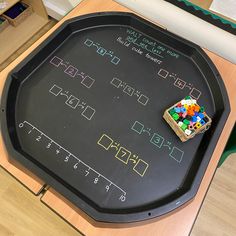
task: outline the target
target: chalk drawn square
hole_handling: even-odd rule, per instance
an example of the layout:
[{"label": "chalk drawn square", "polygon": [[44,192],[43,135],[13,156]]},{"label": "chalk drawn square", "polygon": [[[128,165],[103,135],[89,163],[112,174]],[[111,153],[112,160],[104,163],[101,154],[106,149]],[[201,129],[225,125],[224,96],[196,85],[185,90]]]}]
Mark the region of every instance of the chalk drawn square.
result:
[{"label": "chalk drawn square", "polygon": [[96,111],[96,110],[89,106],[88,105],[82,113],[82,117],[83,115],[87,120],[91,120],[93,117]]},{"label": "chalk drawn square", "polygon": [[163,69],[160,69],[158,73],[159,76],[163,78],[167,78],[169,74],[169,72]]},{"label": "chalk drawn square", "polygon": [[87,76],[81,81],[81,85],[82,83],[85,87],[90,88],[91,88],[93,84],[95,81],[94,79],[88,76]]},{"label": "chalk drawn square", "polygon": [[108,150],[112,144],[113,142],[113,141],[108,135],[104,134],[103,134],[101,138],[98,140],[97,144],[101,146],[106,150]]},{"label": "chalk drawn square", "polygon": [[54,56],[50,61],[50,63],[57,67],[59,67],[59,66],[63,60],[60,58],[56,56]]},{"label": "chalk drawn square", "polygon": [[141,134],[144,128],[144,125],[141,123],[137,121],[136,120],[131,129],[136,132],[136,133]]},{"label": "chalk drawn square", "polygon": [[156,133],[154,133],[150,141],[150,142],[159,148],[161,148],[164,142],[164,138],[158,134]]},{"label": "chalk drawn square", "polygon": [[85,45],[89,47],[93,45],[93,41],[89,39],[85,39],[87,40],[84,42]]},{"label": "chalk drawn square", "polygon": [[142,94],[138,99],[138,102],[145,106],[146,106],[149,100],[150,99],[146,96]]},{"label": "chalk drawn square", "polygon": [[175,82],[174,85],[175,86],[179,88],[179,89],[183,89],[185,87],[186,83],[186,82],[178,78]]},{"label": "chalk drawn square", "polygon": [[132,86],[126,85],[123,91],[130,96],[132,96],[135,90],[133,89],[135,88],[130,87]]},{"label": "chalk drawn square", "polygon": [[97,53],[102,56],[104,56],[106,54],[107,50],[101,47],[97,49]]},{"label": "chalk drawn square", "polygon": [[198,89],[193,88],[190,93],[189,95],[193,98],[197,100],[199,99],[201,95],[201,91],[197,90]]},{"label": "chalk drawn square", "polygon": [[54,84],[50,90],[49,91],[50,93],[56,96],[58,96],[62,90],[63,89],[58,86]]},{"label": "chalk drawn square", "polygon": [[113,78],[111,82],[110,83],[117,88],[119,88],[122,83],[122,81],[121,80],[117,78]]},{"label": "chalk drawn square", "polygon": [[112,58],[111,63],[115,64],[113,65],[118,65],[119,61],[120,63],[120,58],[116,57],[113,57],[113,60]]},{"label": "chalk drawn square", "polygon": [[120,147],[116,155],[114,156],[122,162],[126,164],[128,164],[129,159],[131,155],[131,152],[126,149],[122,147]]},{"label": "chalk drawn square", "polygon": [[64,72],[72,77],[75,77],[78,71],[79,70],[71,65],[64,71]]},{"label": "chalk drawn square", "polygon": [[140,158],[133,168],[134,171],[142,177],[144,176],[149,166],[150,165],[141,159]]},{"label": "chalk drawn square", "polygon": [[170,154],[169,155],[169,156],[179,163],[181,163],[184,153],[185,152],[176,147],[173,147]]},{"label": "chalk drawn square", "polygon": [[69,106],[74,109],[76,108],[80,100],[74,96],[72,94],[67,100],[65,103]]}]

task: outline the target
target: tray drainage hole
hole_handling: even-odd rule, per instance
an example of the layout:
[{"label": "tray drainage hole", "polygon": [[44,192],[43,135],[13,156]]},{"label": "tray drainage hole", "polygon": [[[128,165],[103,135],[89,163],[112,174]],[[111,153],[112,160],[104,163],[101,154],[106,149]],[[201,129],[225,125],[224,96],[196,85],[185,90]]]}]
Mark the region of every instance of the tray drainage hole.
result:
[{"label": "tray drainage hole", "polygon": [[151,216],[151,213],[149,211],[148,216]]},{"label": "tray drainage hole", "polygon": [[0,110],[3,112],[5,112],[5,109],[3,108]]}]

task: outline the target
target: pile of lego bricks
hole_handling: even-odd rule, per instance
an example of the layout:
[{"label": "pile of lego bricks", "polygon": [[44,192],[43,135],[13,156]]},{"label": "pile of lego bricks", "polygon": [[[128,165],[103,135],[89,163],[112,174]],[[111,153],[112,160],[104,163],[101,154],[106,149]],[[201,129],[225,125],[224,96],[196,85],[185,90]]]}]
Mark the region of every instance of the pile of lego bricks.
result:
[{"label": "pile of lego bricks", "polygon": [[[196,100],[191,98],[190,96],[186,96],[186,97],[176,104],[167,110],[169,117],[165,114],[164,113],[164,117],[166,120],[182,141],[186,141],[187,139],[191,138],[196,134],[200,132],[202,132],[208,129],[210,125],[211,121],[210,117],[206,114],[204,106],[202,106],[198,105]],[[179,136],[183,135],[184,133],[184,137],[183,139]]]}]

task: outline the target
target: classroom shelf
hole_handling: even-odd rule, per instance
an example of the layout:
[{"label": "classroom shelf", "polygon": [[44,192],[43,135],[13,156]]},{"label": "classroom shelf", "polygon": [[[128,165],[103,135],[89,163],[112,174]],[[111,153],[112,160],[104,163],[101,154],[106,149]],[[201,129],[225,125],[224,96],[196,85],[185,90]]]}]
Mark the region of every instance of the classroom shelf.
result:
[{"label": "classroom shelf", "polygon": [[21,46],[27,41],[45,25],[48,21],[48,20],[40,16],[35,13],[33,13],[33,14],[29,16],[27,20],[23,21],[19,26],[15,27],[11,26],[11,25],[7,27],[4,31],[0,33],[1,50],[0,51],[0,64],[2,63],[9,57]]},{"label": "classroom shelf", "polygon": [[[2,63],[9,58],[22,46],[31,38],[42,28],[49,22],[48,16],[42,1],[34,0],[24,0],[25,3],[32,6],[34,12],[16,27],[10,25],[0,33],[0,69]],[[11,4],[8,5],[10,6],[19,1],[14,0],[10,0]]]},{"label": "classroom shelf", "polygon": [[7,0],[7,6],[3,9],[0,10],[0,15],[1,15],[10,8],[18,2],[20,1],[18,0]]}]

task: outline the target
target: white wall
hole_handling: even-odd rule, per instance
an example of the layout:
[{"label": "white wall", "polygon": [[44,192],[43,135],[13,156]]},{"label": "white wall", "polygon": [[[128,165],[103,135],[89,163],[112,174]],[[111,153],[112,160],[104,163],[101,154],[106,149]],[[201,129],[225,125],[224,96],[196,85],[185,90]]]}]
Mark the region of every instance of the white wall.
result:
[{"label": "white wall", "polygon": [[43,0],[45,6],[47,10],[48,14],[49,15],[54,18],[58,20],[59,20],[62,18],[69,12],[77,5],[83,0]]},{"label": "white wall", "polygon": [[167,28],[168,31],[172,32],[197,44],[221,56],[234,63],[236,63],[236,36],[221,29],[191,14],[169,3],[162,0],[116,0],[116,1],[138,13],[148,19]]}]

